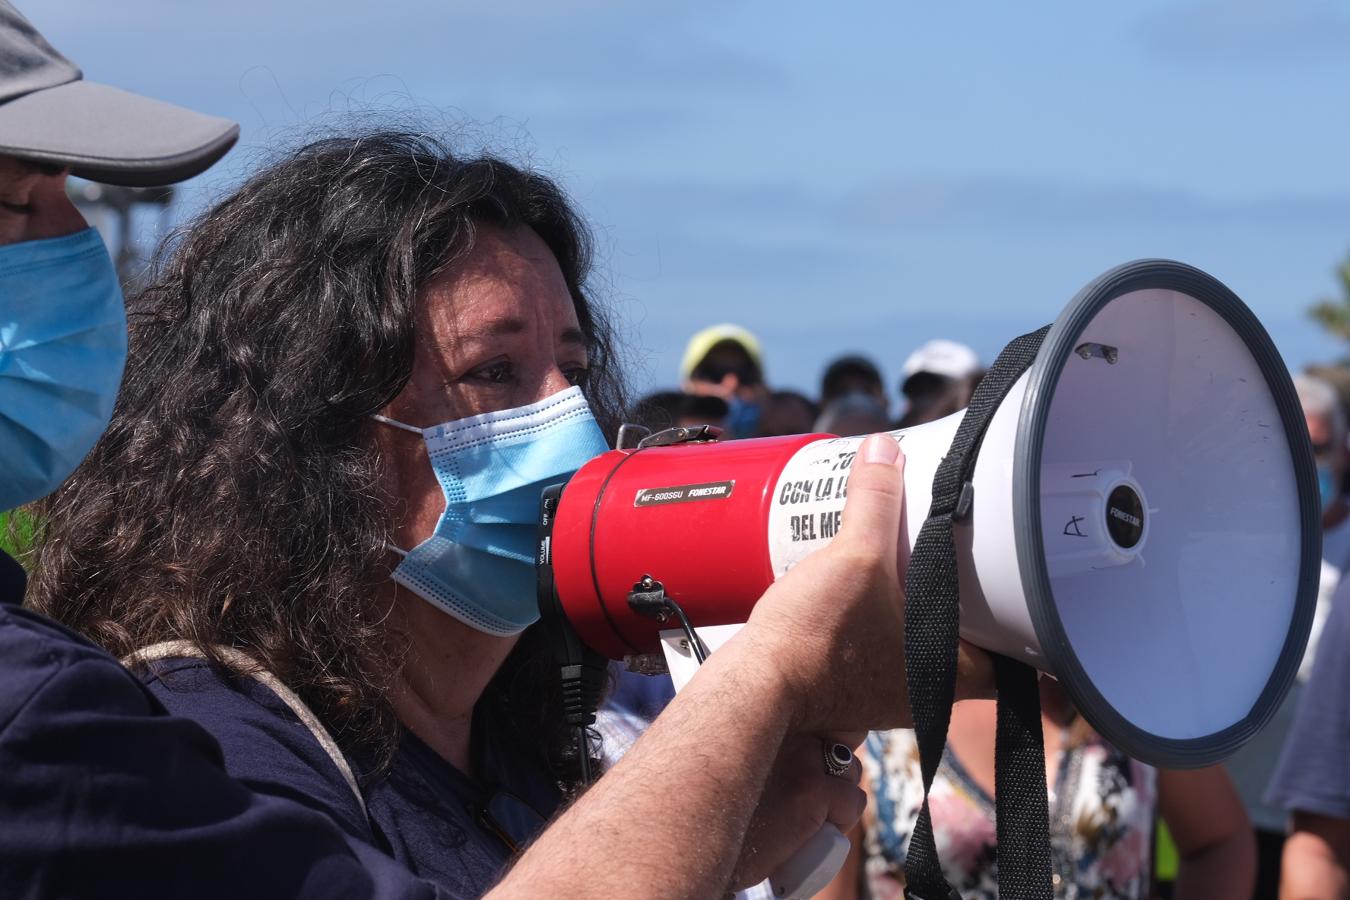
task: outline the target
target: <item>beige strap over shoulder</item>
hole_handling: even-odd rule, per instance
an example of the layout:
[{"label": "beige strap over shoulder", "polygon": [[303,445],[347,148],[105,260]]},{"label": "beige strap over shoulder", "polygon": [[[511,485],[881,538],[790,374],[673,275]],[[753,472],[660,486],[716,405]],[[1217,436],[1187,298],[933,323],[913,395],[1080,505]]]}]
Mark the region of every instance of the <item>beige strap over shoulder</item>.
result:
[{"label": "beige strap over shoulder", "polygon": [[[238,649],[217,645],[214,649],[240,676],[253,678],[270,690],[293,711],[299,720],[310,732],[335,765],[352,792],[364,815],[368,818],[366,804],[350,765],[331,735],[312,711],[297,695],[270,672],[260,668],[252,658]],[[141,649],[123,658],[122,663],[129,668],[163,659],[179,657],[206,659],[205,654],[190,641],[176,640],[155,644]]]}]

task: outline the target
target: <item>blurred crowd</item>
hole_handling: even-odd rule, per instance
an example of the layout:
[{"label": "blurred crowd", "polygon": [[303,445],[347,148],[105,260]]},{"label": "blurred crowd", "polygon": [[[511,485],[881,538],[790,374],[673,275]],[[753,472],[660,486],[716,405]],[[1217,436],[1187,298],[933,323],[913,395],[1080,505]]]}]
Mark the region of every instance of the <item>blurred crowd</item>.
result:
[{"label": "blurred crowd", "polygon": [[904,362],[898,389],[903,402],[898,417],[893,411],[890,395],[877,363],[863,355],[842,355],[827,364],[814,397],[797,391],[774,389],[767,380],[763,347],[751,331],[734,324],[718,324],[699,331],[688,342],[680,364],[678,389],[659,390],[642,397],[635,406],[633,422],[653,431],[684,426],[708,425],[719,429],[723,439],[767,437],[818,432],[848,437],[912,426],[939,419],[965,407],[985,371],[976,352],[964,344],[942,339],[931,340],[914,350]]}]

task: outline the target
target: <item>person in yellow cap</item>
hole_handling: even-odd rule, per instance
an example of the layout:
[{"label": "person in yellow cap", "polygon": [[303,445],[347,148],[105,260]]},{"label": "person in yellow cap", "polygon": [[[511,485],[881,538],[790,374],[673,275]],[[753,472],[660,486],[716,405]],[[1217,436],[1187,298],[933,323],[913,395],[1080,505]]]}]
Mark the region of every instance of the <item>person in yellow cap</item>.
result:
[{"label": "person in yellow cap", "polygon": [[725,323],[706,328],[696,333],[687,344],[682,360],[680,373],[683,389],[686,393],[702,396],[717,396],[726,401],[730,410],[726,420],[728,438],[756,437],[760,417],[768,392],[764,379],[761,345],[756,336],[741,326]]}]

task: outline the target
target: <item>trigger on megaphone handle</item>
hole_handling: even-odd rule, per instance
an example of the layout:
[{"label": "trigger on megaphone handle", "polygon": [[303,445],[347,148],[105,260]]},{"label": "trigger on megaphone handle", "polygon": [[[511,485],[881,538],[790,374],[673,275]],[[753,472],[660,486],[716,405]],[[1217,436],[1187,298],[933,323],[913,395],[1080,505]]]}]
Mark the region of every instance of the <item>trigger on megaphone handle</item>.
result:
[{"label": "trigger on megaphone handle", "polygon": [[[823,890],[836,876],[846,860],[850,847],[850,840],[831,823],[826,822],[812,837],[768,878],[774,897],[789,900],[806,900]],[[678,618],[682,632],[667,632],[663,634],[684,634],[689,653],[700,667],[706,660],[708,649],[677,602],[665,595],[663,585],[649,575],[644,575],[630,594],[629,603],[636,609],[663,622],[672,617]],[[723,626],[713,629],[719,636],[713,642],[714,648],[741,626]],[[680,679],[673,666],[671,671],[677,691],[687,677]],[[665,648],[670,660],[668,643]]]}]

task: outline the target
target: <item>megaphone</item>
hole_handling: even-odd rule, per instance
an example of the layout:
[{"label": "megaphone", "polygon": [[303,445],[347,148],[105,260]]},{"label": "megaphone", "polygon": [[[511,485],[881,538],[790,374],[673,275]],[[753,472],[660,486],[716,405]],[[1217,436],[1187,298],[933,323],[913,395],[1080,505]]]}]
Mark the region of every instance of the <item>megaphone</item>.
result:
[{"label": "megaphone", "polygon": [[[1293,681],[1310,629],[1320,568],[1320,508],[1309,438],[1290,377],[1271,340],[1250,310],[1221,283],[1199,270],[1172,261],[1143,260],[1112,269],[1079,292],[1049,329],[1030,368],[1016,381],[987,424],[956,530],[962,637],[1056,677],[1088,723],[1133,758],[1165,767],[1202,767],[1228,757],[1268,721]],[[561,610],[582,643],[613,660],[654,654],[671,620],[652,611],[663,597],[694,627],[743,622],[770,583],[831,540],[840,525],[850,467],[862,439],[810,435],[716,443],[705,429],[674,429],[600,456],[578,471],[553,500],[539,560],[544,603]],[[934,475],[966,413],[893,433],[906,454],[904,539],[913,544],[928,509]]]}]

